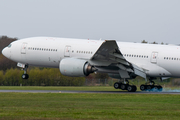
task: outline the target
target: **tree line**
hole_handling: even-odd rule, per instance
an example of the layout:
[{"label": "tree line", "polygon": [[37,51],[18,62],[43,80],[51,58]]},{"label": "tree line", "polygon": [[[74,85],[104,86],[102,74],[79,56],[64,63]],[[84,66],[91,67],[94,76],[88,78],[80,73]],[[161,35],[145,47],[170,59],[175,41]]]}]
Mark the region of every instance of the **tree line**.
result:
[{"label": "tree line", "polygon": [[15,68],[16,69],[10,68],[12,69],[8,69],[5,71],[0,70],[0,85],[3,86],[17,86],[21,85],[26,86],[80,86],[84,85],[85,81],[85,77],[70,77],[64,76],[60,73],[59,69],[51,68],[40,68],[42,69],[35,67],[37,68],[33,68],[28,71],[29,77],[29,79],[25,80],[21,78],[23,71],[19,69]]}]

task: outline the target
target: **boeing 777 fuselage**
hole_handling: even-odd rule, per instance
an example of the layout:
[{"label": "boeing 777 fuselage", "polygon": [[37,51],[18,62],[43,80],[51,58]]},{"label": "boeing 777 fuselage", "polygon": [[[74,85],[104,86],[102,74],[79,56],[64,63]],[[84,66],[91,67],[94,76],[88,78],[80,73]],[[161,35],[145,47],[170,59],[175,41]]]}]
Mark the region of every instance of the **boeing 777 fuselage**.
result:
[{"label": "boeing 777 fuselage", "polygon": [[39,37],[32,38],[28,38],[15,41],[10,44],[10,45],[3,49],[2,54],[8,58],[18,63],[17,66],[24,68],[24,73],[21,78],[27,79],[28,77],[26,71],[29,65],[35,66],[59,68],[62,74],[68,76],[73,76],[77,77],[82,76],[87,76],[91,73],[95,72],[99,72],[108,73],[110,77],[120,79],[124,81],[114,83],[114,87],[117,89],[119,88],[123,90],[136,91],[137,87],[133,85],[129,85],[128,79],[132,79],[136,77],[136,76],[140,76],[146,79],[149,79],[149,84],[140,86],[140,90],[149,90],[153,89],[157,90],[161,90],[163,88],[159,85],[155,85],[152,80],[158,77],[160,78],[167,77],[180,77],[180,46],[161,45],[153,44],[132,43],[124,42],[118,42],[114,40],[107,40],[103,41],[99,40],[89,40],[75,39],[61,38]]}]

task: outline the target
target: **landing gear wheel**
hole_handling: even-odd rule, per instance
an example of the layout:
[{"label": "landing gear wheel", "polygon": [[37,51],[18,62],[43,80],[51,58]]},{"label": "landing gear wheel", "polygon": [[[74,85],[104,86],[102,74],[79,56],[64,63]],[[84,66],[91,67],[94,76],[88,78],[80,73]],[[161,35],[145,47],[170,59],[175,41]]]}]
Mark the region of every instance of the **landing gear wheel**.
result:
[{"label": "landing gear wheel", "polygon": [[133,92],[133,86],[130,85],[129,84],[127,88],[128,92]]},{"label": "landing gear wheel", "polygon": [[114,87],[115,89],[119,89],[120,87],[120,83],[116,82],[115,84],[114,82]]},{"label": "landing gear wheel", "polygon": [[133,92],[136,92],[137,88],[134,84],[133,87]]},{"label": "landing gear wheel", "polygon": [[163,90],[162,86],[159,85],[158,88],[159,91],[161,92]]},{"label": "landing gear wheel", "polygon": [[29,75],[27,74],[23,74],[22,77],[22,79],[28,79],[29,77]]},{"label": "landing gear wheel", "polygon": [[145,91],[146,89],[146,85],[141,85],[140,88],[141,91]]},{"label": "landing gear wheel", "polygon": [[157,92],[158,90],[158,86],[156,84],[153,89],[154,92]]},{"label": "landing gear wheel", "polygon": [[147,91],[151,91],[153,87],[152,85],[147,85]]},{"label": "landing gear wheel", "polygon": [[130,92],[135,92],[137,89],[137,87],[133,85],[128,85],[127,89],[129,93]]},{"label": "landing gear wheel", "polygon": [[127,85],[125,84],[121,84],[120,87],[122,90],[127,90]]}]

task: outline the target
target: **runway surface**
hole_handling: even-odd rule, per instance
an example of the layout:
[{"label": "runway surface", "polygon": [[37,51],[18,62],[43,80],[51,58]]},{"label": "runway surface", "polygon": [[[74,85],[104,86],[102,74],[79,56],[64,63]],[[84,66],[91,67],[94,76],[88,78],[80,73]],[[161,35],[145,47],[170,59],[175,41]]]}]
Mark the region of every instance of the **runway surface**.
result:
[{"label": "runway surface", "polygon": [[75,91],[61,90],[63,91],[59,90],[0,90],[0,92],[4,92],[4,93],[8,92],[23,93],[98,93],[102,94],[106,93],[107,95],[107,93],[112,94],[180,94],[180,92],[169,92],[165,91],[161,92],[149,92],[139,91],[135,92],[119,91]]}]

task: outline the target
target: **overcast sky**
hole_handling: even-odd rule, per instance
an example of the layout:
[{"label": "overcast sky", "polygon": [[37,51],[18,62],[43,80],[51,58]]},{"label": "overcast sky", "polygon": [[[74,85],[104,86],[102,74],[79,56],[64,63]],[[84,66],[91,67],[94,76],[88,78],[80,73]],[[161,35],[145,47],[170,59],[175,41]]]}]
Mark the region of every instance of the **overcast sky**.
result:
[{"label": "overcast sky", "polygon": [[151,42],[155,41],[159,43],[163,42],[165,43],[180,44],[180,0],[0,0],[0,36],[5,35],[12,37],[23,38],[40,36],[61,37],[71,38],[96,39],[114,39],[119,41],[123,41],[140,42],[144,40]]}]

